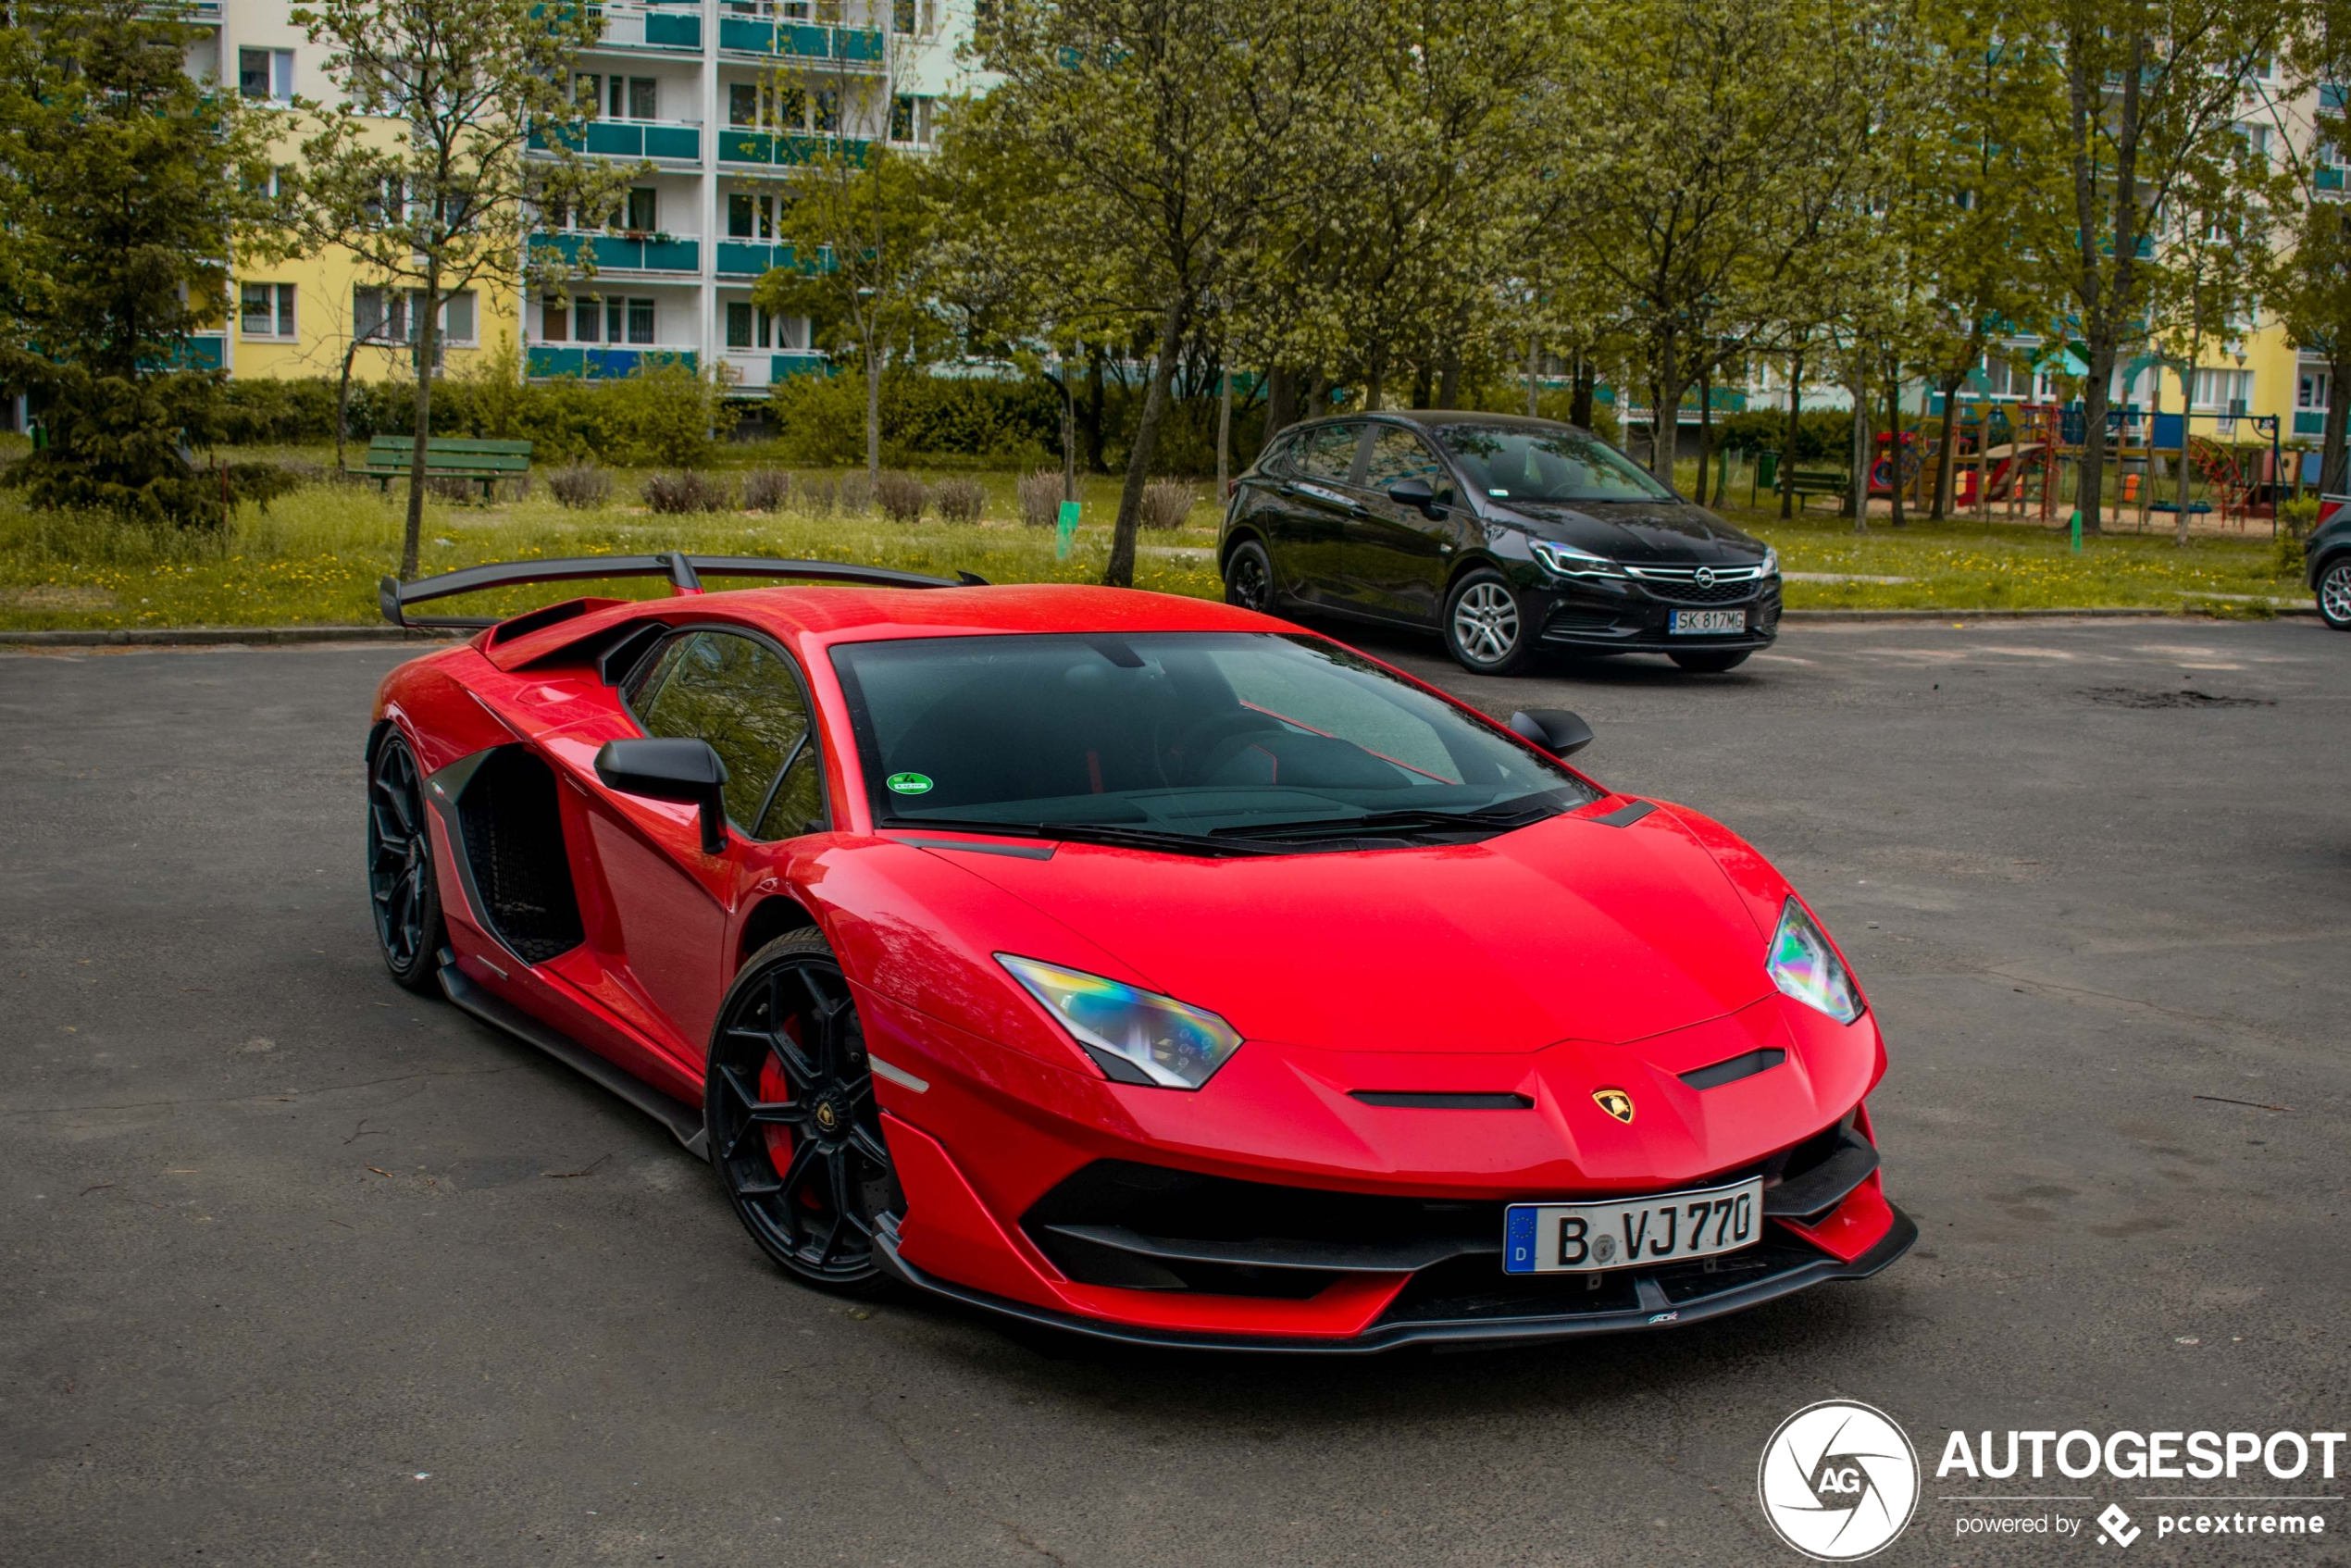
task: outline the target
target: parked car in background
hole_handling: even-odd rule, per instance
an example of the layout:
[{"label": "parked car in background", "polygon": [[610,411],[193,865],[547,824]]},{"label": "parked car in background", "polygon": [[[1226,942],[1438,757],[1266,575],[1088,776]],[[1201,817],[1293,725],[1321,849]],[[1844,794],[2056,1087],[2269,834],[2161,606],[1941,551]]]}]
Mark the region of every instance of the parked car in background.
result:
[{"label": "parked car in background", "polygon": [[1661,653],[1688,671],[1727,671],[1774,640],[1782,604],[1775,552],[1663,485],[1591,432],[1557,422],[1479,412],[1411,411],[1315,419],[1282,431],[1236,483],[1220,535],[1218,559],[1229,603],[1267,613],[1305,612],[1438,631],[1455,660],[1474,673],[1515,673],[1541,648],[1584,654]]},{"label": "parked car in background", "polygon": [[2307,580],[2315,596],[2320,614],[2329,627],[2338,630],[2351,630],[2351,496],[2331,495],[2321,497],[2319,520],[2305,546]]}]

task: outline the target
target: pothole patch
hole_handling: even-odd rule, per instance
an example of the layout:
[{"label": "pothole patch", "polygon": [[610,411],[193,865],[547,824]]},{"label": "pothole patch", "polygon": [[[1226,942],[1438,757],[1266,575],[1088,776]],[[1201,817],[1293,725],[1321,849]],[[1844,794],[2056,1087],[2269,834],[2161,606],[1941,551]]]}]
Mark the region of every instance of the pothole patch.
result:
[{"label": "pothole patch", "polygon": [[2192,689],[2162,691],[2119,687],[2085,688],[2082,694],[2096,703],[2133,709],[2179,709],[2246,708],[2276,705],[2274,699],[2209,693]]}]

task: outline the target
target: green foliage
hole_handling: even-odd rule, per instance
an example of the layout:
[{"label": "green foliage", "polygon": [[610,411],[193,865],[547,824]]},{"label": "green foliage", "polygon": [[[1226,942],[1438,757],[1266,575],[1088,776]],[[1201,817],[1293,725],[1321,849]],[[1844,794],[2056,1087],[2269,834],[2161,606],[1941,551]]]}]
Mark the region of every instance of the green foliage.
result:
[{"label": "green foliage", "polygon": [[222,521],[218,483],[197,467],[192,449],[218,439],[220,374],[189,366],[189,335],[223,322],[230,239],[244,229],[255,250],[267,249],[255,223],[267,215],[247,190],[267,168],[260,121],[238,99],[206,92],[182,67],[194,31],[134,0],[39,0],[9,10],[0,34],[0,384],[30,394],[47,442],[6,473],[36,506],[93,508],[152,523],[213,526]]},{"label": "green foliage", "polygon": [[[1830,410],[1817,410],[1799,413],[1793,461],[1800,464],[1847,466],[1850,460],[1852,419],[1847,412]],[[1751,409],[1716,420],[1713,436],[1718,450],[1746,453],[1780,452],[1787,438],[1785,409]]]},{"label": "green foliage", "polygon": [[[884,378],[881,433],[883,461],[896,465],[947,456],[1013,467],[1059,459],[1059,395],[1039,380],[970,377],[940,377],[907,370]],[[774,385],[769,401],[785,461],[802,466],[862,464],[865,457],[865,390],[862,375],[799,376]]]}]

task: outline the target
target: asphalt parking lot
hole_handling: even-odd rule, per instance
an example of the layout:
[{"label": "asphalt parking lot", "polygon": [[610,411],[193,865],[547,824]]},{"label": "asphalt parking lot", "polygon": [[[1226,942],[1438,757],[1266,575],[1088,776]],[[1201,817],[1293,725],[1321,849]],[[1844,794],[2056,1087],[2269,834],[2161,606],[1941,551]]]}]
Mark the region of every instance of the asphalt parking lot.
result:
[{"label": "asphalt parking lot", "polygon": [[[1888,1034],[1893,1066],[1873,1100],[1889,1193],[1921,1222],[1920,1247],[1891,1272],[1692,1328],[1529,1351],[1343,1361],[1042,1353],[980,1321],[917,1300],[860,1307],[793,1287],[762,1261],[701,1168],[645,1118],[513,1040],[393,987],[374,954],[360,873],[360,745],[371,688],[401,650],[342,648],[0,657],[0,1560],[21,1563],[1323,1564],[1792,1563],[1755,1502],[1758,1454],[1785,1415],[1832,1395],[1870,1400],[1903,1422],[1931,1467],[1916,1523],[1881,1562],[2040,1562],[2100,1550],[2087,1538],[1960,1539],[1931,1466],[1950,1429],[2342,1429],[2350,1412],[2345,1018],[2351,1015],[2351,641],[2312,624],[2129,621],[1805,626],[1733,676],[1692,679],[1646,659],[1554,668],[1524,682],[1468,681],[1416,642],[1378,649],[1485,705],[1575,708],[1599,734],[1581,762],[1612,784],[1695,804],[1748,836],[1804,889],[1850,952]],[[2345,1562],[2351,1511],[2325,1500],[2321,1540],[2136,1544],[2130,1560]],[[2145,1484],[2099,1481],[2058,1489],[2134,1503]],[[2340,1496],[2342,1480],[2208,1488]]]}]

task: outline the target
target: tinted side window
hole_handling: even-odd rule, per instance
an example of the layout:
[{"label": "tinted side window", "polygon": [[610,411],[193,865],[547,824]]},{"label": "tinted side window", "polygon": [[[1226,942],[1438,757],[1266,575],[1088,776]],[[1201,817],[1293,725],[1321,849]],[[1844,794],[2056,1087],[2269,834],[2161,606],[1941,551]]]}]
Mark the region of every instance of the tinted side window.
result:
[{"label": "tinted side window", "polygon": [[[648,734],[662,738],[701,738],[715,750],[728,769],[724,796],[728,820],[753,839],[791,836],[822,818],[822,803],[806,703],[798,679],[785,659],[751,637],[704,630],[672,640],[651,663],[630,695],[630,707]],[[787,794],[793,797],[801,815],[778,809]]]},{"label": "tinted side window", "polygon": [[1294,467],[1305,478],[1344,484],[1351,473],[1354,456],[1362,426],[1351,423],[1315,429],[1304,433]]},{"label": "tinted side window", "polygon": [[1426,443],[1410,431],[1392,426],[1375,427],[1368,456],[1365,487],[1382,493],[1392,486],[1412,479],[1422,479],[1439,495],[1452,488],[1448,471]]}]

